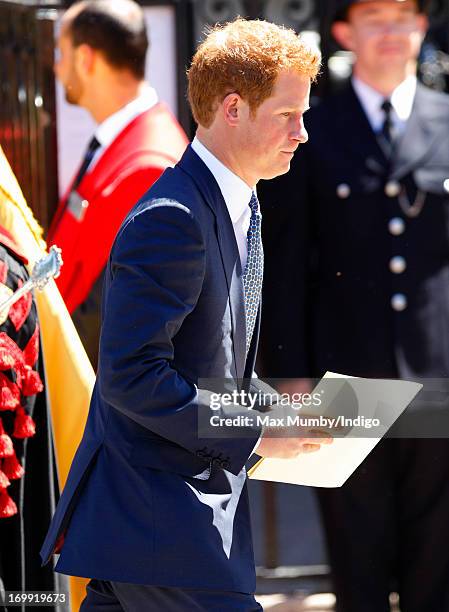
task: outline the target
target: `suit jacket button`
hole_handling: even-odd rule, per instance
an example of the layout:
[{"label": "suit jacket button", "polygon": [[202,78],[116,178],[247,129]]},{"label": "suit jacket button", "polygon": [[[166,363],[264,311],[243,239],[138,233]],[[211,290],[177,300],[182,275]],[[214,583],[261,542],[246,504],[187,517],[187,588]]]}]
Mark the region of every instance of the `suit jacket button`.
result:
[{"label": "suit jacket button", "polygon": [[393,217],[389,222],[388,226],[390,234],[397,236],[401,235],[405,230],[405,223],[403,219],[399,217]]},{"label": "suit jacket button", "polygon": [[407,266],[406,261],[402,256],[396,256],[391,259],[389,264],[390,270],[392,273],[396,274],[400,274],[404,272]]},{"label": "suit jacket button", "polygon": [[385,193],[388,197],[392,198],[398,196],[401,190],[401,186],[399,182],[395,180],[391,180],[386,183],[385,188]]},{"label": "suit jacket button", "polygon": [[342,183],[337,186],[336,193],[339,199],[346,199],[350,196],[351,192],[350,186],[346,183]]},{"label": "suit jacket button", "polygon": [[391,302],[391,306],[396,312],[400,312],[405,310],[407,307],[407,297],[403,294],[399,293],[392,295]]}]

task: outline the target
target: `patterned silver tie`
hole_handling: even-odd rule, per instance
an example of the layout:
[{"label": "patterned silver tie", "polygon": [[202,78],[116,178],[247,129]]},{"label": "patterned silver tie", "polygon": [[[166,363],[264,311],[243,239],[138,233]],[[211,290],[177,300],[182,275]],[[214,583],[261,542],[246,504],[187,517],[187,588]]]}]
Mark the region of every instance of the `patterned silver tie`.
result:
[{"label": "patterned silver tie", "polygon": [[246,326],[246,354],[248,354],[253,334],[259,306],[262,288],[264,260],[261,236],[261,214],[258,199],[254,192],[253,193],[249,204],[251,211],[250,224],[247,235],[247,260],[243,276],[245,300]]}]

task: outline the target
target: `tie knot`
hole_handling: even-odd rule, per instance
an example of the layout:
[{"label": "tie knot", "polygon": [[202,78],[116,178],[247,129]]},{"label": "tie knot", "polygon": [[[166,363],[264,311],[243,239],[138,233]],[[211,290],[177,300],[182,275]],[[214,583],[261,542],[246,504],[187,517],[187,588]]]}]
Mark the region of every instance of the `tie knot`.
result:
[{"label": "tie knot", "polygon": [[386,116],[386,118],[389,118],[391,114],[391,112],[393,108],[391,101],[389,99],[385,99],[382,104],[381,107]]},{"label": "tie knot", "polygon": [[257,196],[253,191],[252,194],[249,204],[250,209],[252,214],[257,214],[260,212],[259,207],[259,202]]},{"label": "tie knot", "polygon": [[72,190],[76,190],[80,184],[95,155],[96,150],[101,146],[100,143],[95,136],[90,140],[87,150],[86,150],[82,164],[74,181],[72,185]]}]

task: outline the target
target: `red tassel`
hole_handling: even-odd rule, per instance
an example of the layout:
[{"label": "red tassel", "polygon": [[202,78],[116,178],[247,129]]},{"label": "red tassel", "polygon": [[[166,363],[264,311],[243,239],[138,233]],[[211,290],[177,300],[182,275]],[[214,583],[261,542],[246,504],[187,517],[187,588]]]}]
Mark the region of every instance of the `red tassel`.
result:
[{"label": "red tassel", "polygon": [[31,396],[41,392],[43,389],[43,384],[39,375],[37,371],[33,370],[27,366],[25,372],[24,380],[22,382],[22,394],[25,396]]},{"label": "red tassel", "polygon": [[0,283],[5,284],[7,279],[8,267],[7,263],[4,261],[0,261]]},{"label": "red tassel", "polygon": [[9,485],[10,487],[10,482],[5,473],[0,469],[0,490],[2,489],[6,489]]},{"label": "red tassel", "polygon": [[3,462],[2,469],[5,474],[9,480],[16,480],[20,479],[24,475],[25,471],[16,456],[14,452],[11,457],[6,458]]},{"label": "red tassel", "polygon": [[8,494],[5,489],[0,490],[0,518],[7,518],[17,514],[17,507],[15,503]]},{"label": "red tassel", "polygon": [[1,434],[0,437],[0,457],[5,458],[11,457],[14,451],[12,441],[10,437],[6,434]]},{"label": "red tassel", "polygon": [[15,364],[15,360],[13,356],[7,351],[7,349],[2,346],[0,346],[0,370],[8,370],[14,368]]},{"label": "red tassel", "polygon": [[39,352],[39,327],[37,324],[35,330],[27,344],[23,352],[24,359],[26,364],[31,367],[35,365],[37,361]]},{"label": "red tassel", "polygon": [[16,383],[11,382],[7,376],[0,372],[0,411],[5,410],[15,410],[20,404],[20,392],[19,388]]},{"label": "red tassel", "polygon": [[[8,316],[14,326],[16,331],[20,331],[19,330],[25,322],[29,315],[31,310],[32,304],[32,296],[30,292],[28,292],[20,298],[16,303],[11,306]],[[23,285],[23,282],[19,279],[18,286],[20,289]]]},{"label": "red tassel", "polygon": [[0,370],[8,370],[16,367],[16,365],[24,364],[24,360],[23,353],[16,343],[4,332],[0,332]]},{"label": "red tassel", "polygon": [[19,407],[16,411],[16,415],[14,424],[14,428],[13,437],[20,439],[29,438],[35,435],[35,424],[31,416],[27,415],[23,407]]},{"label": "red tassel", "polygon": [[0,457],[5,458],[10,457],[14,454],[14,450],[12,441],[10,437],[6,433],[3,426],[2,420],[0,418]]}]

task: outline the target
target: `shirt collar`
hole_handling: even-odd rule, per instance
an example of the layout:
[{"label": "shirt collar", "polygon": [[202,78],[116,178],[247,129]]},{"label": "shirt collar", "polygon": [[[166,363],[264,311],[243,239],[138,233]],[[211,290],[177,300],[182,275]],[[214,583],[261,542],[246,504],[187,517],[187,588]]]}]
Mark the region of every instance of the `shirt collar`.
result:
[{"label": "shirt collar", "polygon": [[152,87],[148,86],[139,94],[139,96],[130,102],[99,124],[96,130],[95,135],[102,148],[107,148],[131,121],[157,104],[158,98],[156,91]]},{"label": "shirt collar", "polygon": [[[352,79],[353,87],[370,122],[375,131],[381,128],[385,118],[381,106],[385,98],[384,96],[361,80],[355,76]],[[409,119],[411,113],[417,85],[417,79],[415,75],[410,75],[399,85],[394,90],[390,98],[395,113],[400,121],[405,122]]]},{"label": "shirt collar", "polygon": [[232,222],[235,223],[244,214],[249,210],[249,204],[253,190],[240,177],[235,174],[217,158],[201,143],[196,135],[191,145],[195,152],[205,164],[212,173],[218,184],[224,199]]},{"label": "shirt collar", "polygon": [[404,121],[408,120],[411,114],[417,86],[417,76],[411,75],[400,84],[393,92],[391,98],[391,102],[394,109],[399,118]]}]

